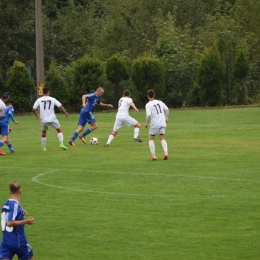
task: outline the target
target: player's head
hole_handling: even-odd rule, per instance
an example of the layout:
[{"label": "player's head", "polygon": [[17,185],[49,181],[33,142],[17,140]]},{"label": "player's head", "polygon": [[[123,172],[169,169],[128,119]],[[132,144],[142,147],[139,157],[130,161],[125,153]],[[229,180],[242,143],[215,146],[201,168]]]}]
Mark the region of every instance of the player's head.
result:
[{"label": "player's head", "polygon": [[149,89],[147,92],[147,97],[151,99],[155,97],[155,91],[153,89]]},{"label": "player's head", "polygon": [[104,92],[104,89],[102,87],[98,87],[100,88],[97,88],[96,93],[97,96],[102,96]]},{"label": "player's head", "polygon": [[3,92],[1,98],[5,103],[9,98],[9,92]]},{"label": "player's head", "polygon": [[9,185],[9,189],[11,194],[21,194],[21,185],[17,182],[11,182]]},{"label": "player's head", "polygon": [[123,95],[125,97],[130,97],[130,91],[128,90],[124,90]]},{"label": "player's head", "polygon": [[50,93],[50,89],[48,87],[44,87],[43,90],[43,95],[48,95]]},{"label": "player's head", "polygon": [[4,104],[6,104],[6,107],[13,107],[12,103],[9,101],[8,101]]}]

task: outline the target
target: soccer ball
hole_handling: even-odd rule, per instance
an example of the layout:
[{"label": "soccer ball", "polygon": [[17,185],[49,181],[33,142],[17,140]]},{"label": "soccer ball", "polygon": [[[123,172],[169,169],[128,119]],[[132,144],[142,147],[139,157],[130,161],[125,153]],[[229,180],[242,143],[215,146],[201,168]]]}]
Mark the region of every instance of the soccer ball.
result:
[{"label": "soccer ball", "polygon": [[98,143],[98,138],[94,137],[90,139],[90,144],[93,145],[97,145]]}]

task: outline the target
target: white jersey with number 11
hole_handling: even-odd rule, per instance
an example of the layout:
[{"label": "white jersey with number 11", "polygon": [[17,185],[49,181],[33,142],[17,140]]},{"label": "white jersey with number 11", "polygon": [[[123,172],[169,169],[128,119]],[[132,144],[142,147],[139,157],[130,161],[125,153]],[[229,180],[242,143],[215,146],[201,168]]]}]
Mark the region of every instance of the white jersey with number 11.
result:
[{"label": "white jersey with number 11", "polygon": [[147,103],[145,108],[146,110],[146,115],[147,117],[151,117],[150,127],[153,128],[167,127],[166,126],[166,124],[165,111],[170,109],[161,101],[157,100],[152,100]]}]

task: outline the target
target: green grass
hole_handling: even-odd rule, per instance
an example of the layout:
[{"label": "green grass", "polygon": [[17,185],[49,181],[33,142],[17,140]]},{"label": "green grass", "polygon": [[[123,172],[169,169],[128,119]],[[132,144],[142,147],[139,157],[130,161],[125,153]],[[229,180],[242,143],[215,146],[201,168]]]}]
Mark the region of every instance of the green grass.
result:
[{"label": "green grass", "polygon": [[[172,110],[166,132],[166,138],[169,150],[169,161],[162,161],[163,152],[157,136],[155,141],[158,160],[152,162],[148,144],[148,130],[141,126],[140,137],[145,141],[141,143],[133,143],[133,128],[123,127],[108,148],[103,147],[113,127],[115,112],[107,113],[95,113],[99,128],[86,138],[98,137],[100,143],[96,146],[85,145],[78,139],[75,146],[66,151],[60,150],[56,132],[50,128],[47,133],[47,152],[41,152],[40,124],[33,115],[17,117],[18,125],[11,124],[13,131],[10,136],[17,154],[10,154],[6,146],[2,149],[8,154],[0,157],[2,161],[0,169],[0,198],[3,203],[8,197],[8,183],[14,180],[22,183],[23,191],[21,202],[24,209],[35,218],[35,225],[26,226],[26,234],[32,246],[37,260],[67,260],[76,259],[111,260],[120,259],[148,260],[162,259],[195,260],[260,259],[260,209],[259,205],[260,191],[260,120],[260,108],[244,108],[238,109],[187,110]],[[77,125],[78,115],[71,115],[67,118],[59,113],[58,117],[62,126],[66,146]],[[143,126],[145,119],[144,111],[138,113],[130,112]]]}]

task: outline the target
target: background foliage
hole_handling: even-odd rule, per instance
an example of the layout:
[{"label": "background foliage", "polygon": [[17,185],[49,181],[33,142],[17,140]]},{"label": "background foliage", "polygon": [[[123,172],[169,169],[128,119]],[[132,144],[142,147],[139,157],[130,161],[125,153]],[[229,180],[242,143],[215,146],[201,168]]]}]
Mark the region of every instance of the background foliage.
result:
[{"label": "background foliage", "polygon": [[[230,105],[256,103],[260,100],[260,31],[260,2],[256,0],[249,1],[243,0],[189,0],[185,1],[173,0],[135,0],[131,1],[115,0],[110,1],[96,0],[43,0],[43,16],[45,67],[46,75],[52,61],[56,64],[57,70],[68,84],[68,102],[72,110],[76,109],[77,96],[81,96],[85,91],[94,90],[98,84],[103,84],[106,89],[105,98],[117,104],[116,97],[121,94],[122,88],[130,88],[142,107],[144,102],[143,92],[133,79],[131,72],[132,63],[141,57],[148,56],[158,59],[162,62],[164,71],[164,82],[160,90],[160,97],[171,107],[177,107],[199,105]],[[7,88],[8,72],[15,60],[21,61],[27,68],[31,68],[31,77],[35,81],[35,40],[34,1],[2,0],[0,4],[0,75],[0,91]],[[214,97],[204,96],[198,90],[200,86],[196,72],[201,60],[212,47],[220,58],[225,74],[221,103],[216,103],[209,101]],[[105,72],[106,62],[115,55],[128,59],[126,64],[129,78],[122,80],[118,87],[107,78]],[[87,58],[99,60],[103,68],[93,66],[92,72],[79,80],[81,72],[77,72],[79,61]],[[247,68],[238,70],[237,57],[243,53]],[[96,68],[97,72],[94,78],[92,73]],[[28,95],[22,98],[28,99]]]}]

